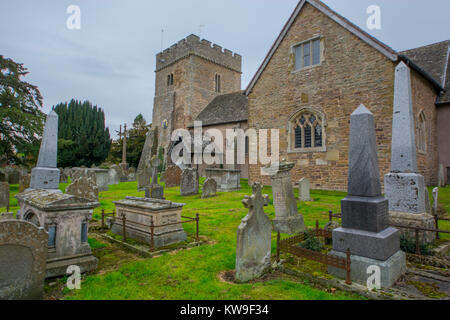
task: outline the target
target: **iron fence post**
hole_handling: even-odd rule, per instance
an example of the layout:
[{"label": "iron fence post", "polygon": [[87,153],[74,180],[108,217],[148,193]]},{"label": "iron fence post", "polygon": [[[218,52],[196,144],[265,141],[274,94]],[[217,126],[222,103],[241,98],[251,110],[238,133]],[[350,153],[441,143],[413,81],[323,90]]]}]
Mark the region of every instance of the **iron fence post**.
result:
[{"label": "iron fence post", "polygon": [[319,236],[319,220],[316,220],[316,231],[315,229],[316,233],[315,231],[316,236]]},{"label": "iron fence post", "polygon": [[126,216],[124,212],[122,215],[123,231],[123,241],[126,242]]},{"label": "iron fence post", "polygon": [[434,216],[435,221],[436,235],[436,240],[439,240],[440,239],[438,229],[439,231],[439,225],[438,223],[439,219],[439,215],[438,217],[437,212]]},{"label": "iron fence post", "polygon": [[351,253],[349,248],[347,248],[346,255],[346,284],[350,285],[351,283],[352,285],[351,276]]},{"label": "iron fence post", "polygon": [[199,213],[196,213],[196,240],[198,243],[199,239]]},{"label": "iron fence post", "polygon": [[101,212],[102,219],[102,223],[101,228],[103,231],[105,226],[104,223],[104,218],[105,212],[104,214],[104,209],[102,209],[102,214]]},{"label": "iron fence post", "polygon": [[333,215],[332,211],[329,211],[329,222],[332,222],[333,217],[332,213]]}]

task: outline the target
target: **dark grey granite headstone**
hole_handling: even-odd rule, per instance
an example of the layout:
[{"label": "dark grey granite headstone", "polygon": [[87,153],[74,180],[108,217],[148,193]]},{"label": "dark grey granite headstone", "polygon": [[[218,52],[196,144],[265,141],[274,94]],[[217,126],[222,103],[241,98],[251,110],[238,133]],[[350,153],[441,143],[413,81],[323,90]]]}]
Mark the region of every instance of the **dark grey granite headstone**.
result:
[{"label": "dark grey granite headstone", "polygon": [[33,168],[30,183],[30,189],[48,189],[58,191],[60,177],[60,172],[57,166],[58,131],[58,116],[55,111],[51,111],[47,118],[44,129],[38,160],[37,167]]},{"label": "dark grey granite headstone", "polygon": [[44,282],[46,271],[46,262],[48,249],[47,244],[48,240],[48,236],[43,228],[39,228],[29,222],[17,220],[0,220],[0,300],[34,300],[43,299],[44,287]]}]

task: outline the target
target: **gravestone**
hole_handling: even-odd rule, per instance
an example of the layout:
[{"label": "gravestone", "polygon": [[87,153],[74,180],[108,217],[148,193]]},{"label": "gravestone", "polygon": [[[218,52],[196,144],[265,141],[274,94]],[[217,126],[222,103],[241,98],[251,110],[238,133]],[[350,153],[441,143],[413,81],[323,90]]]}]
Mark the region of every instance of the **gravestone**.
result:
[{"label": "gravestone", "polygon": [[66,174],[65,170],[61,168],[59,169],[60,171],[60,181],[58,182],[63,183],[68,183],[68,176]]},{"label": "gravestone", "polygon": [[46,277],[49,278],[59,276],[66,275],[67,267],[71,265],[79,266],[82,273],[96,268],[97,264],[97,260],[93,255],[88,240],[89,221],[91,220],[94,208],[100,205],[98,202],[68,194],[56,193],[51,190],[39,189],[33,189],[16,195],[20,208],[17,217],[20,220],[24,220],[45,228],[48,233],[48,252],[46,268]]},{"label": "gravestone", "polygon": [[433,192],[433,214],[434,216],[438,216],[438,198],[439,188],[435,187],[437,188],[434,188],[432,194]]},{"label": "gravestone", "polygon": [[217,183],[214,179],[208,178],[207,178],[203,185],[202,192],[202,198],[208,198],[216,196],[217,187]]},{"label": "gravestone", "polygon": [[126,178],[128,182],[135,181],[136,181],[136,169],[132,167],[131,167],[127,170],[126,174]]},{"label": "gravestone", "polygon": [[151,160],[154,155],[155,146],[156,140],[155,142],[156,137],[155,130],[150,130],[147,134],[140,160],[138,165],[137,174],[138,190],[141,190],[146,187],[150,185],[151,171]]},{"label": "gravestone", "polygon": [[120,177],[118,173],[114,168],[110,168],[108,171],[109,180],[109,184],[112,185],[116,185],[120,183]]},{"label": "gravestone", "polygon": [[310,181],[306,178],[302,178],[299,182],[299,200],[302,201],[307,202],[311,201],[310,192]]},{"label": "gravestone", "polygon": [[260,276],[270,267],[271,251],[271,237],[272,225],[270,220],[264,212],[264,205],[261,190],[261,185],[256,182],[253,186],[253,193],[251,197],[247,197],[242,201],[245,207],[249,209],[248,215],[242,221],[238,228],[237,233],[236,264],[236,280],[239,282],[247,282]]},{"label": "gravestone", "polygon": [[290,163],[283,161],[282,163],[263,168],[264,172],[271,176],[273,198],[273,202],[276,216],[273,222],[275,232],[276,231],[292,235],[305,231],[305,227],[303,217],[298,211],[297,204],[293,190],[290,172],[294,166],[294,163]]},{"label": "gravestone", "polygon": [[445,187],[445,179],[444,168],[443,164],[441,164],[439,165],[438,178],[438,187]]},{"label": "gravestone", "polygon": [[0,208],[2,207],[6,207],[5,208],[9,205],[9,196],[10,190],[8,182],[0,182]]},{"label": "gravestone", "polygon": [[[406,270],[406,260],[405,253],[400,250],[400,234],[398,230],[389,226],[388,200],[382,196],[377,154],[375,128],[373,115],[364,105],[360,105],[351,115],[350,126],[350,135],[348,185],[348,196],[341,201],[342,221],[342,227],[333,230],[333,250],[329,255],[345,258],[347,249],[351,251],[351,280],[365,285],[370,274],[367,274],[367,267],[372,266],[379,266],[381,274],[381,287],[391,287]],[[329,273],[344,279],[347,271],[333,267],[328,267]]]},{"label": "gravestone", "polygon": [[25,175],[21,175],[19,183],[19,192],[22,192],[29,188],[30,184],[31,176],[30,174],[23,174]]},{"label": "gravestone", "polygon": [[60,192],[59,188],[59,178],[60,172],[57,166],[58,133],[58,116],[55,111],[51,111],[46,120],[44,131],[39,153],[37,167],[33,168],[32,171],[30,185],[30,189],[46,189],[53,190],[56,192]]},{"label": "gravestone", "polygon": [[181,176],[180,189],[181,196],[184,196],[195,195],[199,193],[199,182],[198,173],[196,169],[192,168],[188,168],[184,169]]},{"label": "gravestone", "polygon": [[98,187],[95,181],[91,177],[87,177],[81,176],[73,181],[70,185],[66,187],[65,192],[68,194],[73,195],[80,198],[88,199],[94,201],[98,201],[98,196],[99,192]]},{"label": "gravestone", "polygon": [[149,186],[145,187],[145,198],[160,199],[164,200],[164,188],[160,185],[158,183],[158,170],[160,163],[160,159],[156,156],[155,156],[151,159],[150,164],[150,166],[152,170],[151,183]]},{"label": "gravestone", "polygon": [[38,227],[29,222],[16,220],[2,220],[0,222],[0,300],[38,300],[43,299],[44,291],[44,283],[46,268],[48,235],[43,228]]},{"label": "gravestone", "polygon": [[176,165],[172,165],[167,168],[164,174],[164,180],[166,189],[167,188],[178,187],[179,185],[180,187],[182,170],[177,166]]},{"label": "gravestone", "polygon": [[12,167],[7,167],[6,170],[8,174],[8,180],[9,184],[19,184],[20,178],[20,173],[19,169]]},{"label": "gravestone", "polygon": [[8,176],[6,172],[3,168],[0,168],[0,182],[8,182]]},{"label": "gravestone", "polygon": [[263,194],[263,198],[264,206],[268,206],[270,202],[270,199],[268,194]]},{"label": "gravestone", "polygon": [[[391,170],[384,178],[385,184],[385,195],[389,202],[389,208],[390,224],[401,225],[411,227],[434,228],[434,219],[427,211],[427,192],[424,177],[418,173],[416,151],[414,119],[410,69],[403,61],[395,68],[394,103],[392,133]],[[434,240],[434,236],[432,232],[421,232],[420,237],[423,242],[430,242]],[[413,235],[413,231],[406,229],[401,229],[401,233]]]}]

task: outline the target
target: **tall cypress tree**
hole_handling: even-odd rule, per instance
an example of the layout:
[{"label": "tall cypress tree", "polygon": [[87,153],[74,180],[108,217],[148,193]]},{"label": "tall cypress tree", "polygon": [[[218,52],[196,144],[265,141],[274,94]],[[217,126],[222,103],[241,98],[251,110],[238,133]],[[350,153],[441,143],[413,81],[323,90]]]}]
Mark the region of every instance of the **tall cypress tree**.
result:
[{"label": "tall cypress tree", "polygon": [[92,105],[88,100],[83,102],[72,99],[69,103],[60,103],[52,108],[59,115],[58,146],[58,166],[64,167],[85,166],[99,165],[107,158],[111,144],[109,129],[105,127],[105,116],[102,109]]}]

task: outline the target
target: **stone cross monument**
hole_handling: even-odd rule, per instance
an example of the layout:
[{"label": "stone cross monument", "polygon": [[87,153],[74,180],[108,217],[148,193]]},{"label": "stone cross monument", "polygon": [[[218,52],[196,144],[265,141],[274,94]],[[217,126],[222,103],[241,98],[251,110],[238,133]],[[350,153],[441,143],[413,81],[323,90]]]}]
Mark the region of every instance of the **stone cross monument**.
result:
[{"label": "stone cross monument", "polygon": [[[369,275],[366,268],[374,265],[380,267],[381,287],[391,287],[406,270],[406,262],[405,253],[400,250],[400,234],[398,230],[389,226],[388,200],[382,196],[377,154],[375,128],[373,115],[364,105],[360,105],[351,115],[350,130],[349,164],[348,181],[348,196],[341,201],[342,221],[342,227],[332,231],[333,249],[330,255],[345,257],[346,250],[350,248],[351,256],[351,277],[353,281],[365,284]],[[334,275],[345,278],[345,270],[329,267],[329,272]]]},{"label": "stone cross monument", "polygon": [[123,171],[126,172],[128,169],[128,165],[126,161],[126,157],[127,139],[127,127],[125,123],[124,127],[123,140],[122,160],[121,166]]},{"label": "stone cross monument", "polygon": [[[426,187],[424,177],[418,173],[416,154],[415,132],[411,86],[411,77],[409,68],[403,61],[396,68],[395,73],[394,102],[392,136],[391,171],[384,177],[385,185],[385,195],[389,202],[389,211],[391,222],[395,224],[411,226],[418,226],[428,228],[433,228],[434,224],[433,217],[427,211],[428,206],[425,201],[429,201],[426,194]],[[425,238],[426,242],[433,240],[433,233],[425,233]]]},{"label": "stone cross monument", "polygon": [[240,282],[246,282],[258,277],[263,274],[266,269],[270,267],[271,249],[271,233],[272,227],[271,222],[264,212],[264,201],[261,192],[261,184],[253,184],[253,193],[251,197],[247,197],[242,201],[245,207],[249,209],[248,215],[242,221],[238,228],[237,235],[236,262],[236,280]]},{"label": "stone cross monument", "polygon": [[29,189],[44,189],[59,191],[60,171],[57,167],[58,130],[58,116],[55,111],[51,111],[48,115],[46,121],[38,158],[37,167],[33,168],[32,171]]}]

